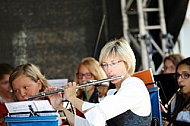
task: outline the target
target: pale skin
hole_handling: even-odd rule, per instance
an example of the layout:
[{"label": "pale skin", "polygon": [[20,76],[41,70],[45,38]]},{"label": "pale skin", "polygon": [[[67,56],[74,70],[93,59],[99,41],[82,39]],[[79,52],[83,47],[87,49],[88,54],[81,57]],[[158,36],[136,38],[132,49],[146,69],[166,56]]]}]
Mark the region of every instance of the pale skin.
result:
[{"label": "pale skin", "polygon": [[[181,76],[180,76],[177,81],[178,81],[179,88],[180,86],[181,88],[181,92],[189,98],[190,98],[190,77],[186,79],[181,78]],[[187,65],[183,64],[179,66],[177,72],[177,73],[181,74],[185,72],[186,73],[190,74],[190,67]]]},{"label": "pale skin", "polygon": [[24,101],[28,100],[28,97],[33,95],[38,94],[42,87],[42,84],[39,79],[37,82],[35,82],[30,78],[23,74],[23,75],[18,76],[12,83],[13,90],[18,101]]},{"label": "pale skin", "polygon": [[[80,67],[78,72],[83,74],[90,73],[91,73],[86,66],[82,64]],[[88,94],[89,99],[90,98],[94,91],[95,87],[93,86],[86,86],[88,87],[84,87],[86,88],[82,90],[86,90]],[[84,75],[82,78],[83,79],[78,79],[80,85],[81,84],[85,83],[89,80],[94,80],[95,79],[93,75],[90,79],[86,79]]]},{"label": "pale skin", "polygon": [[[69,124],[74,125],[74,121],[75,115],[69,111],[65,108],[63,107],[62,102],[62,93],[56,93],[58,94],[53,94],[48,96],[53,107],[57,110],[63,110],[66,116],[68,121],[69,121]],[[76,84],[75,82],[71,83],[73,82],[69,82],[67,86],[63,87],[65,88],[64,91],[64,95],[65,95],[67,91],[68,93],[72,91],[75,92],[76,92]],[[46,89],[47,92],[50,91],[57,89],[54,87],[50,87]],[[72,93],[73,97],[74,97],[78,100],[83,101],[77,98],[76,97],[76,93]],[[70,86],[73,85],[72,88],[69,89],[68,87]],[[64,114],[62,113],[59,114],[62,116],[64,116]]]},{"label": "pale skin", "polygon": [[[57,93],[57,94],[50,95],[48,96],[53,107],[57,110],[63,110],[65,114],[67,119],[69,122],[69,124],[74,125],[74,123],[75,115],[69,111],[65,108],[63,107],[62,102],[62,95],[61,93]],[[74,102],[76,103],[72,105],[74,105],[77,108],[81,108],[81,109],[78,110],[82,112],[82,108],[82,104],[85,102],[80,99],[76,97],[76,93],[77,85],[75,82],[69,82],[68,85],[64,86],[64,96],[65,94],[67,101],[68,99],[71,103]],[[49,87],[51,88],[47,88],[46,92],[47,91],[55,90],[57,88]],[[62,116],[64,116],[64,114],[62,113],[59,114]]]},{"label": "pale skin", "polygon": [[[119,90],[121,86],[121,84],[123,81],[124,80],[129,77],[131,76],[128,74],[126,67],[127,69],[127,65],[123,62],[121,62],[117,64],[117,67],[114,67],[108,66],[106,70],[105,68],[104,70],[106,73],[108,77],[118,76],[122,75],[124,76],[122,80],[121,79],[110,81],[114,84],[115,84],[117,90]],[[104,63],[108,63],[109,64],[115,61],[117,61],[122,60],[118,57],[114,57],[110,56],[104,61]]]},{"label": "pale skin", "polygon": [[176,66],[175,66],[171,60],[166,60],[164,64],[164,69],[163,73],[167,74],[168,73],[175,73]]}]

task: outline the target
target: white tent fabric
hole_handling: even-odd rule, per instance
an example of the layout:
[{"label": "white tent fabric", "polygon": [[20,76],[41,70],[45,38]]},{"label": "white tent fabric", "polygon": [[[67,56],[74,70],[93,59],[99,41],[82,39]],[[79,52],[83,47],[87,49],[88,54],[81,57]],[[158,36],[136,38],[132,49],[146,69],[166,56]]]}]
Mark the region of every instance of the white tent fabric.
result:
[{"label": "white tent fabric", "polygon": [[179,35],[180,46],[181,54],[185,56],[186,57],[190,57],[190,49],[189,51],[190,43],[190,0],[188,6],[185,19]]}]

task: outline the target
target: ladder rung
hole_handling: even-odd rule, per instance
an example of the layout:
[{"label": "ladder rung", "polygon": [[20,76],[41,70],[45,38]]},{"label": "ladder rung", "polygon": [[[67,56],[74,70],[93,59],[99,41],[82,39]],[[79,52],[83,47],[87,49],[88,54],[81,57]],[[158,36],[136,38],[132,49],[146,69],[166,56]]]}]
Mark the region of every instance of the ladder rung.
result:
[{"label": "ladder rung", "polygon": [[133,28],[129,29],[129,31],[134,33],[135,32],[139,32],[139,29],[137,28]]},{"label": "ladder rung", "polygon": [[155,12],[159,11],[159,8],[143,8],[143,11],[146,12]]},{"label": "ladder rung", "polygon": [[159,25],[156,25],[152,26],[145,26],[145,29],[149,30],[160,29],[161,29],[161,26]]},{"label": "ladder rung", "polygon": [[136,15],[137,13],[137,11],[128,11],[127,14],[130,15]]}]

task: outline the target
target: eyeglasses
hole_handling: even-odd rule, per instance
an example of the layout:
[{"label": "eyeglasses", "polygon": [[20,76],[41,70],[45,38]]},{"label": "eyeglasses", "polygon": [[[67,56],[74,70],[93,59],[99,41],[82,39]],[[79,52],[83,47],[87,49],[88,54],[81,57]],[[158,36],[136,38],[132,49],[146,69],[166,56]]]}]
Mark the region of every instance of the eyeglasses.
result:
[{"label": "eyeglasses", "polygon": [[123,60],[118,60],[120,61],[114,61],[108,64],[109,63],[101,63],[100,65],[104,70],[108,68],[108,66],[115,67],[116,67],[118,63],[123,62]]},{"label": "eyeglasses", "polygon": [[76,75],[78,79],[82,79],[84,75],[86,79],[91,79],[92,75],[91,73],[84,73],[86,74],[81,73],[77,73]]},{"label": "eyeglasses", "polygon": [[176,73],[175,75],[178,80],[181,75],[182,80],[183,79],[188,79],[190,76],[190,74],[188,73],[181,73],[183,74]]},{"label": "eyeglasses", "polygon": [[175,71],[175,67],[171,66],[169,67],[165,66],[163,69],[163,71],[168,71],[166,70]]}]

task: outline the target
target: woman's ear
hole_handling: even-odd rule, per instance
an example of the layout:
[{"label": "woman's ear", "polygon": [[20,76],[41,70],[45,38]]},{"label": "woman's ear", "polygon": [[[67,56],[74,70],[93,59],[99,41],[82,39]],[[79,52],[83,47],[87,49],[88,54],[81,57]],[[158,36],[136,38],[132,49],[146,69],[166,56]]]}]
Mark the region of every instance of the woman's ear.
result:
[{"label": "woman's ear", "polygon": [[39,80],[37,82],[39,91],[43,90],[42,89],[42,84],[41,80],[37,79]]}]

